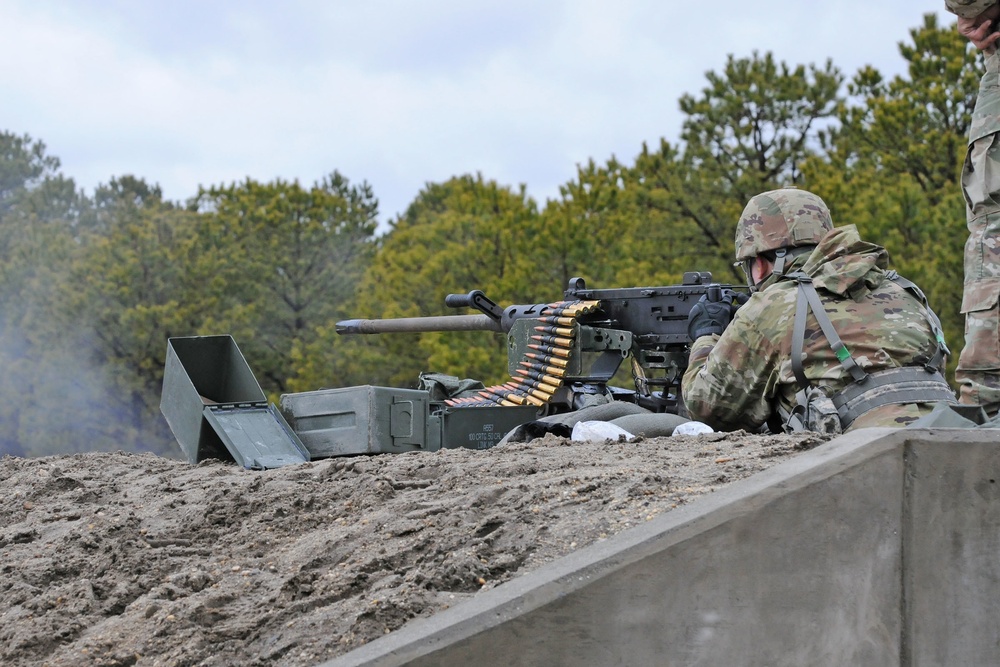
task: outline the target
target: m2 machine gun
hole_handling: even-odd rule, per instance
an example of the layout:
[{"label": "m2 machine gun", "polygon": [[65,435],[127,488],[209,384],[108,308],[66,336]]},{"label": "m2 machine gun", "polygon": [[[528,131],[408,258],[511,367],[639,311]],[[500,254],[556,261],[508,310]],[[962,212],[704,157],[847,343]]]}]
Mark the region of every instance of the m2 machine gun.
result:
[{"label": "m2 machine gun", "polygon": [[[478,290],[446,296],[445,303],[452,308],[470,307],[480,310],[482,314],[373,320],[351,320],[337,323],[338,334],[365,334],[473,330],[505,332],[508,344],[508,371],[512,382],[486,388],[477,395],[447,402],[452,407],[534,405],[544,412],[555,413],[581,408],[589,394],[609,395],[615,400],[628,400],[655,412],[683,412],[679,386],[688,361],[689,343],[687,328],[689,311],[704,296],[716,302],[726,290],[746,293],[746,288],[713,283],[710,272],[687,272],[681,285],[608,289],[589,289],[583,278],[571,278],[562,301],[549,304],[513,305],[503,309]],[[625,360],[629,358],[635,390],[622,390],[608,385]]]},{"label": "m2 machine gun", "polygon": [[[478,314],[372,320],[352,319],[336,324],[339,334],[366,334],[478,330],[502,333],[507,336],[509,383],[442,395],[438,390],[360,386],[281,395],[280,410],[269,404],[236,344],[229,336],[182,337],[169,339],[160,409],[190,462],[211,458],[230,458],[247,468],[267,468],[333,456],[434,450],[458,447],[485,449],[497,444],[509,430],[543,416],[575,410],[595,402],[629,401],[655,412],[684,413],[679,388],[689,355],[688,314],[702,296],[717,302],[729,291],[746,293],[746,287],[712,283],[711,273],[688,272],[680,285],[590,290],[582,278],[572,278],[560,302],[500,307],[479,290],[446,297],[448,307],[478,309]],[[628,358],[634,389],[617,388],[609,384]]]}]

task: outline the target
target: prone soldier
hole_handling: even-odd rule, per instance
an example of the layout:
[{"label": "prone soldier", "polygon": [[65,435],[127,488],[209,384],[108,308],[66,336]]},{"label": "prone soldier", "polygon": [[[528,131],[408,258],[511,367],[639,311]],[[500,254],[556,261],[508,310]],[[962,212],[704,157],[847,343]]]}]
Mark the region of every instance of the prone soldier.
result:
[{"label": "prone soldier", "polygon": [[917,286],[888,269],[888,252],[880,246],[863,241],[854,225],[835,228],[826,204],[812,192],[788,188],[762,193],[750,199],[736,227],[735,254],[753,294],[738,310],[734,301],[702,299],[689,313],[690,357],[681,387],[688,414],[719,430],[759,430],[765,423],[772,432],[803,430],[834,433],[867,426],[903,427],[929,412],[938,401],[954,402],[954,394],[942,374],[947,351],[938,319]]}]

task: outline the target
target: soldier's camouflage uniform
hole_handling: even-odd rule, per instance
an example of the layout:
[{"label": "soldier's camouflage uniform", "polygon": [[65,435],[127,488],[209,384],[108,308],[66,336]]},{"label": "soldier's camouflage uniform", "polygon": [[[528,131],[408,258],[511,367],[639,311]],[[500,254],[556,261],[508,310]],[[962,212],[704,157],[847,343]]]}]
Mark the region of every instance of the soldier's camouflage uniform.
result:
[{"label": "soldier's camouflage uniform", "polygon": [[968,18],[974,18],[991,6],[997,3],[997,0],[945,0],[946,8],[951,12],[961,17]]},{"label": "soldier's camouflage uniform", "polygon": [[[688,368],[683,379],[683,398],[691,416],[719,430],[745,429],[754,432],[777,412],[778,406],[789,412],[794,406],[798,387],[791,365],[792,332],[798,291],[796,280],[772,275],[738,312],[722,335],[701,336],[693,343]],[[938,348],[923,304],[907,290],[885,278],[889,254],[880,246],[863,241],[852,224],[828,232],[812,252],[794,257],[787,274],[799,269],[811,276],[833,325],[857,363],[868,372],[928,363]],[[811,382],[831,394],[850,384],[851,380],[810,312],[805,333],[803,370]],[[902,427],[930,411],[934,404],[884,405],[860,416],[848,430],[873,426]]]},{"label": "soldier's camouflage uniform", "polygon": [[[1000,56],[992,49],[985,57],[986,72],[982,79],[970,129],[969,144],[962,180],[967,208],[967,222],[970,235],[965,246],[965,278],[962,311],[966,316],[965,345],[960,355],[956,375],[960,388],[960,402],[983,405],[992,416],[1000,406],[1000,284],[1000,163]],[[946,8],[961,17],[974,18],[998,0],[946,0]]]}]

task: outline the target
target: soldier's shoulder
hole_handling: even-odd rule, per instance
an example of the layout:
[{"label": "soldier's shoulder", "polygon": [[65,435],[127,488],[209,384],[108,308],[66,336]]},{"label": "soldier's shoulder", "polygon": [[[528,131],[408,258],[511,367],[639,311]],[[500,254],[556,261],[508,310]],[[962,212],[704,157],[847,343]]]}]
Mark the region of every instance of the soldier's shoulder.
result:
[{"label": "soldier's shoulder", "polygon": [[772,314],[776,311],[781,311],[794,306],[797,296],[797,282],[783,280],[769,286],[762,291],[754,293],[744,307],[749,311],[760,315]]},{"label": "soldier's shoulder", "polygon": [[739,323],[734,322],[734,326],[741,331],[741,337],[754,336],[749,331],[757,331],[756,335],[766,338],[774,338],[792,326],[796,301],[796,283],[779,282],[768,287],[764,290],[753,294],[749,301],[740,308],[738,317]]}]

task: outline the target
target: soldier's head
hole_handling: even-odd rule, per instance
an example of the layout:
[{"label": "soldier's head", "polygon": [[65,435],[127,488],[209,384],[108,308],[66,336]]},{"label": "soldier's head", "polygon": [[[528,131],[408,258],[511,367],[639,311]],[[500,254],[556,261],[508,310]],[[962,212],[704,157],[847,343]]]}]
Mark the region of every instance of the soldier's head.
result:
[{"label": "soldier's head", "polygon": [[738,221],[735,238],[736,260],[747,276],[748,285],[753,289],[772,273],[783,274],[786,260],[812,249],[833,227],[829,209],[820,197],[808,191],[792,188],[783,188],[759,194],[750,199]]}]

